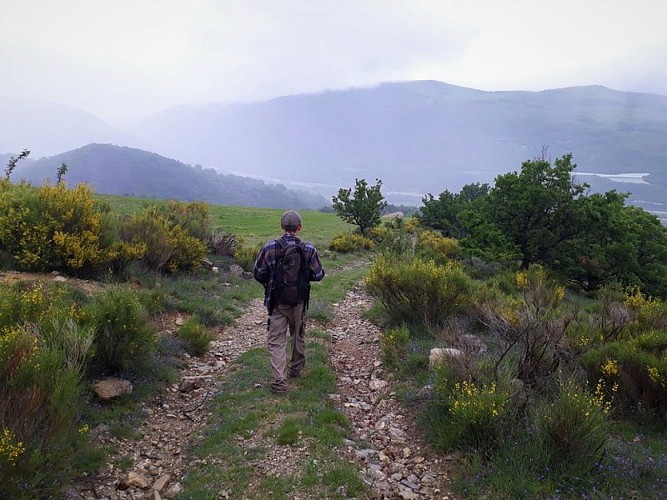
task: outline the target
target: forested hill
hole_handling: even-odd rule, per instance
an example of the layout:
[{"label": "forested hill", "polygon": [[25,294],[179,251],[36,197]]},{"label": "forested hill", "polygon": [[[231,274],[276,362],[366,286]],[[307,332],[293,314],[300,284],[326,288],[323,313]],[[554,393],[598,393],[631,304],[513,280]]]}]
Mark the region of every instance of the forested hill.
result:
[{"label": "forested hill", "polygon": [[274,208],[321,208],[329,203],[324,197],[303,191],[292,190],[280,185],[272,185],[258,180],[232,175],[223,175],[214,170],[190,165],[143,150],[104,144],[90,144],[78,149],[32,162],[19,162],[12,176],[13,180],[25,179],[35,184],[40,184],[47,178],[54,182],[59,167],[64,163],[68,166],[64,179],[70,186],[79,183],[91,184],[97,193],[127,195],[165,199],[175,199],[184,201],[199,200],[220,204]]}]

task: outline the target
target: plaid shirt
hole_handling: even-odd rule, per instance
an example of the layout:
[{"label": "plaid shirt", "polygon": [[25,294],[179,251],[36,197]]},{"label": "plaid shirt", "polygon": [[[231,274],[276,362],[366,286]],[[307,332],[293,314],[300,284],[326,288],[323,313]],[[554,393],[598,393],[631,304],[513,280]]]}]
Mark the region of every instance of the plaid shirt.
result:
[{"label": "plaid shirt", "polygon": [[[264,305],[269,308],[270,292],[269,285],[277,261],[278,251],[280,247],[276,240],[271,240],[265,244],[259,253],[254,264],[253,275],[256,280],[264,285],[265,291]],[[310,281],[319,281],[323,279],[325,272],[316,249],[312,243],[308,242],[303,244],[305,252],[305,257],[310,269]],[[300,243],[300,240],[294,235],[286,232],[282,237],[289,243],[293,242]]]}]

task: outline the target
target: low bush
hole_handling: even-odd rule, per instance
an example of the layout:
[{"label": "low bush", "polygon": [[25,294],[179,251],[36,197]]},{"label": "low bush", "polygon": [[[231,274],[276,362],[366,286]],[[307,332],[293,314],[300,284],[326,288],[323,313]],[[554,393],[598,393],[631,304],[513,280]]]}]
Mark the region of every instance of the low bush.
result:
[{"label": "low bush", "polygon": [[25,269],[31,270],[48,271],[56,269],[76,273],[90,273],[112,260],[112,255],[104,240],[102,232],[102,211],[95,199],[91,188],[82,184],[70,189],[63,182],[55,185],[46,184],[38,188],[25,184],[14,185],[4,182],[0,188],[2,192],[0,199],[0,247],[4,248],[18,265]]},{"label": "low bush", "polygon": [[262,244],[253,245],[247,245],[242,238],[239,238],[234,254],[234,257],[238,264],[246,271],[251,272],[253,269],[255,261],[262,247]]},{"label": "low bush", "polygon": [[611,405],[610,401],[605,396],[602,382],[598,382],[592,392],[579,386],[573,379],[561,382],[559,390],[555,397],[549,401],[542,401],[535,406],[533,412],[533,420],[538,432],[538,436],[545,444],[544,449],[549,450],[553,466],[564,466],[589,470],[599,462],[605,452],[604,448],[609,431],[608,415]]},{"label": "low bush", "polygon": [[662,346],[666,336],[663,331],[655,334],[648,333],[634,340],[610,342],[591,348],[578,359],[588,374],[588,381],[605,380],[608,387],[617,386],[615,404],[623,411],[635,412],[644,408],[667,415],[667,358],[665,358],[663,349],[655,350],[655,346]]},{"label": "low bush", "polygon": [[210,348],[210,342],[214,339],[214,335],[207,330],[205,326],[200,323],[195,317],[191,317],[181,326],[178,332],[178,336],[183,340],[185,349],[190,355],[197,356],[201,356],[208,352]]},{"label": "low bush", "polygon": [[146,208],[141,212],[121,222],[119,230],[121,240],[131,245],[145,247],[143,261],[151,270],[173,272],[179,270],[186,270],[198,268],[202,263],[207,251],[206,242],[191,234],[186,227],[179,225],[176,221],[169,218],[158,205],[153,205]]},{"label": "low bush", "polygon": [[380,344],[384,360],[387,365],[392,368],[397,369],[405,358],[407,346],[410,340],[410,333],[408,327],[404,325],[398,328],[390,328],[382,331],[380,338]]},{"label": "low bush", "polygon": [[419,259],[391,259],[381,255],[374,261],[365,280],[368,291],[382,303],[390,317],[397,322],[414,323],[416,319],[426,325],[440,325],[451,315],[464,307],[469,306],[474,288],[472,280],[467,276],[460,265],[453,263],[441,267],[432,261],[426,262]]},{"label": "low bush", "polygon": [[341,253],[348,253],[356,251],[372,249],[374,245],[373,240],[357,233],[343,233],[335,236],[330,243],[329,249]]},{"label": "low bush", "polygon": [[436,397],[432,404],[431,413],[434,418],[429,429],[434,445],[446,451],[472,449],[488,452],[493,449],[506,432],[511,421],[509,391],[500,387],[494,382],[488,383],[474,382],[470,380],[461,380],[455,369],[442,365],[435,373],[434,389]]},{"label": "low bush", "polygon": [[155,349],[156,337],[154,330],[148,322],[148,317],[135,292],[122,286],[111,287],[96,295],[86,307],[87,324],[95,330],[93,362],[96,368],[103,371],[120,372],[139,369]]},{"label": "low bush", "polygon": [[628,289],[627,296],[624,304],[631,310],[634,323],[633,333],[640,333],[652,330],[667,330],[667,302],[646,295],[637,289]]},{"label": "low bush", "polygon": [[76,443],[79,438],[75,423],[80,401],[81,388],[80,384],[81,374],[78,363],[68,364],[67,354],[54,345],[48,345],[29,329],[16,327],[11,329],[5,329],[0,336],[0,498],[28,498],[25,493],[30,491],[30,498],[45,497],[60,485],[69,472],[69,463],[75,452]]},{"label": "low bush", "polygon": [[509,373],[511,378],[517,378],[531,386],[543,388],[550,383],[557,368],[565,361],[569,361],[573,356],[566,334],[572,320],[572,315],[560,308],[565,295],[563,288],[547,278],[546,273],[536,265],[535,269],[515,273],[516,286],[519,291],[519,297],[499,294],[487,293],[488,301],[477,303],[477,318],[485,327],[504,344],[495,361],[496,379],[501,369]]},{"label": "low bush", "polygon": [[415,251],[416,255],[425,260],[433,260],[439,264],[445,264],[451,260],[460,258],[462,254],[457,240],[452,238],[448,238],[440,236],[433,232],[425,230],[417,232],[417,237],[415,245]]}]

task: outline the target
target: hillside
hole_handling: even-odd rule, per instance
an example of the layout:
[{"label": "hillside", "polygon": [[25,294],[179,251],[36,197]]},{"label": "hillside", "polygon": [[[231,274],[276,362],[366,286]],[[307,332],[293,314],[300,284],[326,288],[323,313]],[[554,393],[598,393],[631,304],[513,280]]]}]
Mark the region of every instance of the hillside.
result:
[{"label": "hillside", "polygon": [[538,156],[546,145],[552,159],[572,151],[580,171],[604,173],[643,172],[665,177],[667,150],[667,96],[621,92],[598,86],[568,88],[538,92],[485,92],[431,81],[382,84],[377,87],[283,97],[260,103],[224,106],[181,107],[166,111],[144,122],[132,131],[175,157],[225,169],[288,181],[318,183],[333,187],[353,184],[355,177],[382,178],[387,191],[426,193],[458,188],[468,182],[490,182],[497,174],[518,169],[522,161]]},{"label": "hillside", "polygon": [[57,154],[95,142],[112,143],[135,147],[147,147],[144,142],[129,133],[111,125],[92,114],[74,107],[39,99],[19,99],[0,96],[0,153],[18,152],[24,149],[32,150],[32,159]]},{"label": "hillside", "polygon": [[19,163],[13,175],[14,180],[23,179],[39,184],[48,178],[53,181],[59,167],[64,163],[69,167],[64,178],[70,186],[81,182],[91,184],[98,193],[169,199],[176,199],[184,201],[201,200],[221,204],[272,208],[319,208],[329,203],[324,197],[301,191],[290,190],[280,185],[271,185],[257,180],[231,175],[223,175],[212,169],[205,169],[200,166],[193,167],[172,159],[142,150],[103,144],[90,144],[78,149],[30,163]]}]

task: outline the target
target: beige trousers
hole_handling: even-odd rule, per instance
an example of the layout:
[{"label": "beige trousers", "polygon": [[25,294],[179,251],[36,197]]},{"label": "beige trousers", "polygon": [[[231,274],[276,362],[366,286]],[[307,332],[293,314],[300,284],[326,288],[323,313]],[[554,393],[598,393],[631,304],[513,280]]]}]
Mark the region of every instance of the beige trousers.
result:
[{"label": "beige trousers", "polygon": [[[275,391],[282,391],[287,389],[287,375],[298,375],[304,367],[305,361],[305,343],[304,338],[306,318],[303,303],[295,306],[276,305],[268,321],[268,348],[272,372],[272,379],[271,388]],[[291,336],[291,358],[289,364],[289,373],[286,355],[287,332],[288,328]]]}]

